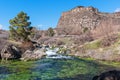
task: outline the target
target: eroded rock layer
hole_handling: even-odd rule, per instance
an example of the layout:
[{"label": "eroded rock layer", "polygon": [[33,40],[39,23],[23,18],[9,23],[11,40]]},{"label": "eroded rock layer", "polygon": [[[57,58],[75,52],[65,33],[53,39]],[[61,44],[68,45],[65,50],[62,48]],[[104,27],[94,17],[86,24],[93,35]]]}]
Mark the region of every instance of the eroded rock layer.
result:
[{"label": "eroded rock layer", "polygon": [[57,28],[58,29],[60,30],[61,28],[65,30],[66,29],[70,32],[72,33],[72,31],[76,32],[74,31],[78,32],[79,29],[79,31],[83,28],[94,29],[99,26],[103,23],[104,26],[106,20],[106,22],[112,22],[111,25],[113,26],[117,26],[117,28],[120,24],[120,12],[112,13],[107,13],[99,12],[98,9],[97,9],[93,7],[87,7],[79,6],[75,8],[70,10],[71,11],[63,12],[60,18],[58,23]]}]

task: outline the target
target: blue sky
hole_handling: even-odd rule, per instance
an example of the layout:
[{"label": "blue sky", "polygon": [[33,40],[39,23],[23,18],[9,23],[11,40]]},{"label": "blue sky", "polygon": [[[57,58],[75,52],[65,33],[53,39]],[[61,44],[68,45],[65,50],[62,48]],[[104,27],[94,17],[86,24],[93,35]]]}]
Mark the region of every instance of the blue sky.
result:
[{"label": "blue sky", "polygon": [[13,18],[21,11],[23,11],[27,13],[30,17],[30,21],[32,22],[32,26],[35,26],[40,28],[41,29],[47,29],[49,27],[56,27],[57,24],[62,12],[67,11],[77,6],[92,6],[99,9],[99,11],[106,12],[113,12],[117,10],[118,12],[120,9],[120,0],[0,0],[0,28],[8,30],[9,28],[9,20]]}]

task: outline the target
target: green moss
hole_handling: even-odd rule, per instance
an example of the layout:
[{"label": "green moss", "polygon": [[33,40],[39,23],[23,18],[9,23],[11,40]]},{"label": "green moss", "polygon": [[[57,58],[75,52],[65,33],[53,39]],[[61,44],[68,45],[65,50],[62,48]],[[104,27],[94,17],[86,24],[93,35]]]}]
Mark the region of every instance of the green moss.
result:
[{"label": "green moss", "polygon": [[[113,69],[113,68],[117,69],[116,68],[120,69],[120,62],[101,61],[96,60],[91,58],[73,58],[75,59],[67,60],[61,60],[47,59],[43,59],[38,61],[32,62],[32,61],[27,62],[17,61],[12,61],[6,64],[3,65],[7,67],[14,73],[9,74],[7,78],[3,80],[38,80],[36,79],[41,80],[55,80],[59,79],[70,80],[72,79],[77,80],[77,79],[84,80],[92,80],[92,77],[104,71]],[[49,65],[42,67],[44,68],[40,68],[39,69],[40,65],[44,65],[47,64]],[[35,69],[36,70],[31,70],[31,69]]]},{"label": "green moss", "polygon": [[27,62],[19,61],[7,61],[7,62],[3,64],[3,63],[0,65],[5,66],[9,69],[9,71],[12,73],[10,74],[9,75],[9,76],[3,80],[28,80],[29,79],[31,75],[31,71],[28,69],[32,67],[33,62],[31,61]]},{"label": "green moss", "polygon": [[120,62],[108,61],[99,61],[99,63],[110,66],[117,67],[119,68],[120,66]]}]

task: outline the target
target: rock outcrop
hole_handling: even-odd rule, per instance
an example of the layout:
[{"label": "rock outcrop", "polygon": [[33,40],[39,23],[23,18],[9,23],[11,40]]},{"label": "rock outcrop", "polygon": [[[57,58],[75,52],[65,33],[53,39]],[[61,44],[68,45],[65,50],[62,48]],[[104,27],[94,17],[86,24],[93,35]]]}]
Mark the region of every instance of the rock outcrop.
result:
[{"label": "rock outcrop", "polygon": [[2,49],[1,54],[1,56],[2,60],[6,59],[4,60],[13,59],[17,59],[21,57],[21,54],[18,48],[15,46],[11,44],[7,44],[9,45],[4,45],[6,46]]},{"label": "rock outcrop", "polygon": [[45,50],[39,49],[35,49],[34,51],[28,50],[26,50],[24,54],[23,53],[21,59],[22,61],[35,60],[40,59],[44,56],[46,55],[44,51]]},{"label": "rock outcrop", "polygon": [[73,34],[79,32],[85,28],[87,28],[91,30],[95,29],[96,27],[100,26],[100,24],[106,21],[108,21],[110,24],[110,20],[112,20],[112,24],[110,25],[115,26],[119,26],[120,28],[119,24],[120,26],[120,12],[112,13],[107,13],[99,12],[98,9],[97,9],[93,7],[87,7],[79,6],[69,11],[65,12],[63,12],[61,17],[60,18],[58,23],[57,26],[56,30],[58,30],[58,35],[59,33],[59,32],[62,28],[63,33],[64,33],[66,29],[66,33],[68,30],[68,33],[72,33],[73,31]]},{"label": "rock outcrop", "polygon": [[8,39],[9,37],[9,31],[1,30],[0,31],[0,39]]}]

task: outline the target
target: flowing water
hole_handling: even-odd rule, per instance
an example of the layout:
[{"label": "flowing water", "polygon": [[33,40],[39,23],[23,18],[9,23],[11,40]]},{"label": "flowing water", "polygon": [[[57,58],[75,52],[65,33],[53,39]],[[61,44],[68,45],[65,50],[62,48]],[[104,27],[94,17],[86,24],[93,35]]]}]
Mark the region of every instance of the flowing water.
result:
[{"label": "flowing water", "polygon": [[22,62],[24,61],[9,61],[3,64],[2,62],[0,65],[0,80],[92,80],[92,77],[104,71],[114,69],[119,69],[120,67],[118,66],[119,64],[118,62],[117,67],[115,66],[104,64],[100,64],[102,63],[89,59],[83,59],[77,58],[70,56],[68,56],[57,54],[56,53],[57,50],[49,50],[45,53],[47,53],[47,56],[44,58],[40,60],[34,61]]},{"label": "flowing water", "polygon": [[60,54],[59,54],[56,52],[60,49],[59,48],[51,49],[47,48],[46,54],[47,54],[46,58],[57,59],[72,59],[72,57],[71,56],[67,56]]}]

